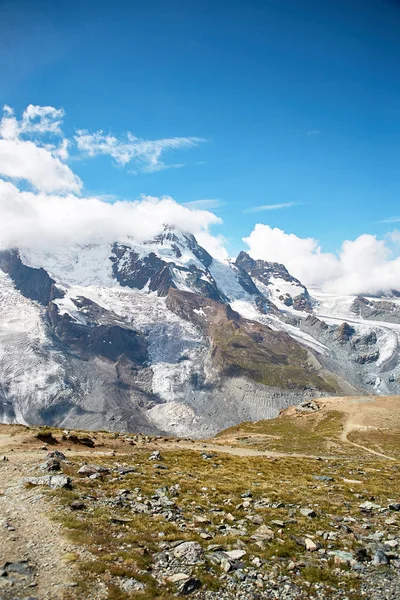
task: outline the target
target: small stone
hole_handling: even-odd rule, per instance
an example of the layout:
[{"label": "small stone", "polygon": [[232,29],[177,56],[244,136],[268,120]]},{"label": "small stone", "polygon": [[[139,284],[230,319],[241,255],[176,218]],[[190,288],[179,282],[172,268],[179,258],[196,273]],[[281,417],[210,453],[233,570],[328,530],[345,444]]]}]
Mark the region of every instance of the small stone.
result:
[{"label": "small stone", "polygon": [[333,555],[334,563],[337,566],[348,566],[355,563],[353,555],[349,552],[337,550],[338,551],[333,551],[329,554]]},{"label": "small stone", "polygon": [[132,522],[134,520],[132,519],[123,517],[115,516],[111,516],[110,519],[113,523],[120,524],[127,524]]},{"label": "small stone", "polygon": [[167,577],[167,581],[175,584],[180,583],[189,579],[190,579],[190,576],[185,573],[180,572]]},{"label": "small stone", "polygon": [[252,492],[249,490],[247,491],[242,494],[241,495],[242,498],[252,498]]},{"label": "small stone", "polygon": [[237,560],[241,558],[246,555],[246,550],[236,549],[235,550],[227,551],[225,553],[229,558],[233,560]]},{"label": "small stone", "polygon": [[253,539],[260,540],[264,540],[268,541],[273,539],[275,534],[274,533],[270,528],[265,525],[261,525],[261,526],[257,528],[251,537]]},{"label": "small stone", "polygon": [[396,511],[400,511],[400,503],[392,503],[387,507],[391,510]]},{"label": "small stone", "polygon": [[325,482],[331,482],[335,480],[332,477],[324,475],[315,475],[312,477],[316,480],[322,481]]},{"label": "small stone", "polygon": [[305,547],[307,551],[313,552],[317,550],[318,548],[317,544],[312,540],[310,538],[306,537],[305,540]]},{"label": "small stone", "polygon": [[300,514],[303,516],[311,518],[315,518],[317,515],[317,514],[313,509],[307,508],[301,508],[300,510]]},{"label": "small stone", "polygon": [[285,526],[285,522],[280,520],[273,520],[269,523],[272,525],[276,526],[280,528],[284,528]]},{"label": "small stone", "polygon": [[178,592],[183,595],[187,595],[200,588],[202,584],[200,580],[194,577],[190,577],[190,578],[183,582],[178,586]]},{"label": "small stone", "polygon": [[58,475],[51,475],[49,476],[36,477],[24,478],[22,481],[23,484],[38,486],[48,486],[53,489],[65,488],[66,489],[71,489],[72,485],[71,478],[66,476]]},{"label": "small stone", "polygon": [[163,460],[163,458],[159,450],[154,450],[150,455],[148,460],[152,461],[157,460],[155,461],[159,461]]},{"label": "small stone", "polygon": [[367,501],[362,504],[358,507],[364,512],[370,512],[374,510],[378,510],[382,507],[381,506],[370,501]]},{"label": "small stone", "polygon": [[27,560],[15,562],[14,563],[6,562],[3,567],[3,569],[6,574],[11,573],[16,573],[20,575],[26,576],[30,576],[32,574],[33,570],[31,566]]},{"label": "small stone", "polygon": [[209,518],[205,516],[201,515],[199,515],[194,518],[194,522],[196,523],[203,524],[211,524],[211,522]]},{"label": "small stone", "polygon": [[174,548],[173,553],[176,558],[181,560],[189,564],[195,564],[202,561],[204,553],[202,548],[198,542],[183,542]]},{"label": "small stone", "polygon": [[39,469],[45,471],[58,471],[61,469],[61,465],[59,460],[55,458],[49,458],[43,463],[39,466]]},{"label": "small stone", "polygon": [[358,562],[364,562],[370,560],[370,557],[366,548],[358,548],[356,551],[355,557]]},{"label": "small stone", "polygon": [[221,569],[226,573],[227,573],[231,570],[232,566],[231,562],[226,558],[222,558],[220,562]]},{"label": "small stone", "polygon": [[389,564],[389,560],[384,551],[380,549],[379,549],[375,552],[372,563],[375,566],[384,565]]},{"label": "small stone", "polygon": [[86,507],[85,503],[81,501],[77,500],[74,500],[70,505],[71,510],[84,510]]},{"label": "small stone", "polygon": [[128,578],[123,581],[120,585],[121,589],[125,592],[129,594],[137,592],[143,592],[143,591],[145,587],[143,583],[136,580],[136,579],[132,578]]},{"label": "small stone", "polygon": [[106,468],[100,465],[90,464],[86,464],[81,467],[80,468],[77,472],[80,475],[89,477],[93,475],[100,474],[105,474],[109,473],[109,469]]},{"label": "small stone", "polygon": [[60,461],[66,460],[66,456],[60,451],[56,450],[52,451],[51,451],[47,454],[46,459],[56,459]]}]

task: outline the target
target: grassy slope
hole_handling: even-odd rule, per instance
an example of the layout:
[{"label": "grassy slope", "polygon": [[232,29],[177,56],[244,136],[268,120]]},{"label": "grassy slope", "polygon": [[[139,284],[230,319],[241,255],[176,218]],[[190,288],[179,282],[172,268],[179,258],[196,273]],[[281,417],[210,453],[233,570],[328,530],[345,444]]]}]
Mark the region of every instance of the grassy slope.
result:
[{"label": "grassy slope", "polygon": [[[221,432],[217,437],[220,442],[228,441],[232,444],[279,452],[299,452],[309,454],[357,456],[368,456],[368,449],[400,459],[400,398],[396,397],[378,398],[372,397],[335,398],[318,401],[321,406],[320,410],[310,413],[301,413],[292,408],[283,412],[277,419],[260,421],[253,423],[244,423]],[[343,433],[348,427],[347,442]],[[348,443],[353,442],[366,449]]]},{"label": "grassy slope", "polygon": [[261,384],[286,389],[303,389],[311,387],[334,394],[338,389],[335,379],[328,380],[321,377],[309,363],[307,351],[288,336],[279,332],[275,332],[266,328],[245,322],[239,327],[235,321],[226,321],[213,328],[211,333],[213,358],[223,373],[232,376],[246,376]]},{"label": "grassy slope", "polygon": [[[151,575],[152,554],[160,550],[160,541],[195,540],[205,547],[209,544],[222,544],[225,549],[236,548],[240,539],[247,552],[245,563],[253,556],[258,556],[270,566],[285,572],[290,561],[306,560],[306,565],[297,581],[300,588],[304,584],[304,598],[310,594],[309,584],[324,583],[328,599],[339,584],[349,588],[348,599],[358,599],[357,581],[346,578],[346,569],[341,574],[333,571],[329,560],[325,567],[310,554],[294,542],[292,536],[313,535],[320,541],[315,532],[332,530],[332,519],[337,517],[360,516],[358,506],[363,500],[373,497],[377,503],[387,504],[387,484],[391,481],[390,496],[400,495],[400,485],[392,464],[384,461],[364,461],[361,466],[348,460],[323,462],[312,459],[281,458],[277,459],[235,457],[222,454],[213,461],[201,460],[199,452],[184,450],[163,451],[168,471],[157,472],[148,460],[149,451],[138,449],[123,457],[102,459],[101,463],[109,467],[122,463],[136,466],[139,472],[119,480],[107,478],[102,481],[78,480],[75,475],[80,460],[68,469],[75,481],[74,491],[54,494],[54,501],[59,507],[56,518],[63,524],[72,540],[90,555],[90,560],[81,561],[79,552],[72,560],[77,562],[76,578],[79,587],[74,589],[71,598],[86,598],[97,578],[107,583],[109,599],[172,599],[174,588],[168,584],[160,585]],[[181,486],[180,496],[176,500],[189,524],[183,532],[173,523],[147,515],[137,515],[126,509],[98,505],[107,498],[115,498],[119,490],[140,488],[141,497],[150,497],[158,487],[177,484]],[[247,535],[221,535],[217,527],[222,523],[233,523],[225,518],[229,512],[236,520],[244,519],[248,510],[241,508],[241,494],[248,489],[252,490],[254,501],[261,498],[284,504],[281,508],[263,508],[256,511],[276,533],[276,538],[260,549],[249,537],[258,526],[249,523]],[[193,568],[193,574],[199,577],[207,589],[217,589],[221,585],[219,568],[206,565]],[[147,584],[146,593],[127,594],[120,591],[116,583],[120,577],[132,577]],[[339,539],[330,544],[331,549],[354,550],[359,547],[353,535],[341,532]],[[289,518],[289,506],[312,506],[318,513],[317,519],[310,519],[297,512],[294,520]],[[76,498],[82,499],[92,508],[82,513],[70,512],[69,503]],[[210,518],[210,524],[195,526],[196,515],[205,515]],[[315,475],[327,475],[334,478],[334,482],[326,483],[314,480]],[[383,524],[385,515],[374,515],[374,528]],[[116,516],[131,520],[124,525],[113,523],[111,519]],[[273,520],[282,520],[287,524],[279,531]],[[212,538],[206,542],[200,536],[201,531],[209,533]],[[345,483],[346,479],[356,479],[359,483]],[[357,532],[361,524],[352,527]]]},{"label": "grassy slope", "polygon": [[[77,585],[64,600],[80,600],[95,596],[93,591],[103,586],[107,600],[173,600],[176,591],[173,585],[155,576],[153,558],[165,542],[172,543],[176,540],[197,540],[206,551],[208,544],[220,544],[226,550],[242,547],[248,552],[242,561],[249,567],[254,556],[263,560],[262,572],[273,578],[280,574],[288,576],[299,588],[298,600],[309,598],[321,584],[325,599],[335,598],[337,588],[345,589],[348,600],[360,600],[360,580],[344,566],[335,569],[329,554],[309,553],[293,539],[309,535],[327,551],[340,550],[354,552],[365,544],[356,537],[366,535],[363,525],[368,522],[370,534],[381,531],[397,532],[398,513],[374,511],[366,515],[360,511],[360,503],[371,500],[384,507],[400,496],[399,462],[374,456],[342,439],[342,434],[350,417],[370,425],[372,416],[377,427],[385,423],[387,428],[349,432],[349,439],[357,438],[358,443],[374,445],[393,454],[400,450],[400,442],[397,434],[399,399],[321,400],[321,410],[314,413],[298,415],[294,409],[288,409],[281,417],[274,420],[243,424],[224,433],[216,441],[226,444],[243,445],[310,454],[309,458],[252,456],[234,456],[221,452],[208,461],[201,457],[201,444],[193,443],[194,449],[180,448],[177,440],[140,437],[133,444],[130,436],[101,433],[91,434],[97,446],[82,455],[69,453],[60,431],[52,430],[59,443],[55,445],[70,457],[70,463],[63,468],[74,480],[73,490],[48,493],[52,515],[63,527],[63,531],[76,543],[76,553],[65,557],[71,564]],[[113,502],[123,490],[129,489],[135,498],[150,499],[158,487],[180,484],[179,496],[174,499],[184,519],[181,523],[167,520],[160,515],[138,514]],[[191,567],[189,571],[203,582],[203,591],[224,589],[225,576],[221,570],[206,559],[205,564]],[[250,537],[258,526],[245,518],[256,513],[275,533],[274,539],[260,547]],[[83,461],[100,463],[112,470],[104,479],[93,480],[78,477],[77,472]],[[121,582],[131,577],[146,584],[145,592],[127,593],[121,590]],[[156,447],[161,450],[167,470],[158,470],[148,457]],[[238,521],[244,523],[245,533],[223,535],[220,525],[235,525]],[[18,426],[16,438],[25,431],[27,448],[32,445],[33,435],[48,428],[29,430]],[[115,470],[119,465],[134,466],[137,472],[120,477]],[[299,507],[312,507],[317,513],[315,520],[302,516]],[[82,500],[87,508],[81,511],[71,511],[70,502],[76,499]],[[253,501],[247,509],[241,496],[247,489],[252,491]],[[329,531],[337,531],[337,538],[328,542],[320,534]],[[351,529],[343,529],[340,524],[343,517],[351,517]],[[261,498],[268,506],[251,508]],[[209,523],[196,522],[197,516],[208,517]],[[288,569],[292,561],[301,566],[292,571]],[[322,475],[332,478],[326,482],[315,478]],[[12,442],[16,443],[10,434],[13,428],[5,427]],[[115,517],[129,519],[124,523],[116,522]],[[330,457],[316,460],[310,455]],[[388,417],[394,429],[388,429]],[[43,443],[35,440],[37,448]],[[79,453],[79,445],[72,448]]]},{"label": "grassy slope", "polygon": [[[293,453],[328,454],[347,454],[349,450],[348,445],[340,441],[340,434],[344,421],[344,415],[337,411],[333,411],[321,417],[317,414],[280,418],[252,423],[243,423],[222,432],[216,437],[221,440],[228,439],[238,444],[265,450]],[[351,453],[355,452],[350,448]]]}]

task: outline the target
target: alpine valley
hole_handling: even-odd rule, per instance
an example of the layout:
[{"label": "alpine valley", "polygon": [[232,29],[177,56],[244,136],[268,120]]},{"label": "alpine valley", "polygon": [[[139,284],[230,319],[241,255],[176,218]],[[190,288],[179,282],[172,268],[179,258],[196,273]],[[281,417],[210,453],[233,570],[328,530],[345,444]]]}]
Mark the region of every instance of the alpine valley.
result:
[{"label": "alpine valley", "polygon": [[65,428],[100,429],[207,438],[238,423],[276,417],[281,409],[320,396],[400,394],[399,338],[400,334],[400,299],[398,291],[382,297],[329,295],[307,288],[280,264],[253,259],[243,251],[236,259],[224,262],[213,259],[197,242],[194,236],[166,226],[162,234],[140,245],[133,240],[107,245],[70,247],[47,252],[17,249],[0,251],[0,422],[51,425]]}]

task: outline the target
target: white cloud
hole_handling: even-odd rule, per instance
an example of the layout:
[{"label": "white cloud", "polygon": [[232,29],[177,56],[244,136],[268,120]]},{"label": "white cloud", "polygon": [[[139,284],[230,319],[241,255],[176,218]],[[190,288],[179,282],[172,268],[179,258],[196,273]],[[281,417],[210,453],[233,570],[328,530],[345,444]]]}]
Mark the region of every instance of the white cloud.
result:
[{"label": "white cloud", "polygon": [[396,229],[390,232],[385,236],[392,244],[396,245],[400,245],[400,231]]},{"label": "white cloud", "polygon": [[3,108],[3,116],[0,122],[0,175],[18,181],[24,181],[38,190],[50,193],[81,193],[82,183],[66,163],[69,157],[70,150],[74,148],[87,156],[109,155],[121,166],[132,164],[136,171],[153,172],[172,167],[179,167],[183,164],[165,164],[162,159],[163,152],[193,147],[206,140],[195,137],[179,137],[154,140],[139,139],[128,132],[123,141],[111,135],[105,135],[102,131],[92,134],[83,130],[78,131],[73,141],[63,136],[61,128],[65,114],[64,110],[49,106],[39,106],[30,104],[24,111],[20,120],[16,117],[12,108],[5,104]]},{"label": "white cloud", "polygon": [[6,104],[3,108],[3,117],[0,121],[0,175],[18,181],[25,181],[39,191],[65,193],[71,192],[80,193],[82,186],[82,182],[64,162],[68,157],[68,140],[62,139],[58,147],[53,144],[25,139],[25,135],[36,136],[46,134],[61,135],[60,125],[64,114],[63,109],[57,109],[48,106],[44,107],[29,105],[23,113],[21,120],[17,120],[12,109]]},{"label": "white cloud", "polygon": [[23,133],[49,133],[62,136],[61,125],[65,113],[63,109],[59,109],[49,106],[43,106],[29,105],[23,113],[20,128]]},{"label": "white cloud", "polygon": [[[257,224],[249,236],[243,239],[249,247],[249,253],[254,258],[283,263],[294,276],[298,278],[306,285],[317,285],[327,292],[343,294],[359,294],[368,293],[372,294],[395,289],[400,289],[400,256],[393,253],[387,240],[379,240],[374,235],[364,234],[353,241],[344,241],[338,254],[328,253],[322,251],[318,241],[312,238],[301,238],[293,234],[288,234],[277,228],[272,228],[267,225]],[[389,242],[395,242],[399,237],[394,233]]]},{"label": "white cloud", "polygon": [[220,248],[219,237],[215,241],[209,232],[209,226],[221,223],[220,219],[210,212],[190,209],[182,206],[169,197],[162,198],[144,197],[134,202],[118,201],[112,204],[95,197],[86,198],[73,195],[62,196],[20,191],[15,185],[0,179],[0,213],[2,217],[0,224],[0,248],[18,247],[22,249],[37,248],[44,250],[53,250],[58,246],[110,243],[127,240],[133,238],[139,242],[153,237],[161,231],[165,223],[175,225],[178,229],[198,235],[203,235],[209,248]]},{"label": "white cloud", "polygon": [[[119,201],[117,197],[112,195],[81,197],[82,183],[66,163],[72,142],[63,136],[61,129],[64,111],[48,106],[44,107],[29,105],[18,121],[11,107],[6,105],[3,109],[3,117],[0,121],[0,175],[13,181],[0,180],[0,248],[18,247],[22,249],[38,248],[50,251],[58,246],[109,243],[131,239],[142,241],[153,237],[161,231],[166,223],[203,238],[206,248],[224,257],[223,238],[212,236],[209,231],[210,226],[222,222],[217,216],[200,206],[182,206],[169,197],[157,198],[144,196],[134,201]],[[76,138],[77,148],[90,155],[109,154],[120,164],[135,163],[136,167],[149,171],[166,167],[160,158],[164,151],[191,147],[203,141],[199,138],[174,138],[151,141],[141,140],[128,133],[124,143],[112,136],[106,136],[100,132],[93,135],[79,131]],[[24,190],[18,189],[19,181],[24,183]],[[33,191],[25,191],[26,184],[30,185]],[[55,142],[49,136],[58,138]]]},{"label": "white cloud", "polygon": [[71,170],[71,169],[49,150],[38,146],[32,141],[16,139],[8,139],[0,138],[0,175],[19,181],[23,179],[40,191],[51,192],[72,192],[79,193],[82,187],[82,183],[79,178]]},{"label": "white cloud", "polygon": [[15,116],[12,108],[7,105],[2,106],[4,115],[0,125],[0,134],[3,138],[10,139],[16,139],[24,134],[50,134],[62,136],[61,126],[64,115],[64,110],[55,108],[50,106],[39,106],[30,104],[25,110],[22,115],[22,119],[18,121]]},{"label": "white cloud", "polygon": [[226,249],[226,238],[221,235],[212,235],[208,230],[204,229],[196,234],[196,238],[199,244],[208,251],[211,256],[219,260],[224,260],[229,257],[228,253]]},{"label": "white cloud", "polygon": [[209,210],[218,208],[225,204],[223,200],[217,199],[199,199],[201,200],[196,200],[183,203],[182,205],[188,207],[188,208]]},{"label": "white cloud", "polygon": [[132,162],[138,171],[153,172],[172,167],[180,167],[184,165],[180,164],[165,164],[161,159],[161,155],[168,150],[175,150],[193,147],[205,141],[203,138],[193,137],[179,137],[156,140],[145,140],[135,137],[132,133],[128,132],[125,139],[119,139],[112,135],[106,135],[101,130],[93,134],[85,130],[79,130],[75,138],[77,148],[88,156],[93,157],[99,155],[109,155],[119,164],[124,166]]},{"label": "white cloud", "polygon": [[400,216],[393,216],[391,217],[390,217],[377,221],[377,223],[399,223],[400,221]]},{"label": "white cloud", "polygon": [[322,132],[319,130],[311,130],[307,132],[307,136],[317,136],[321,134]]},{"label": "white cloud", "polygon": [[265,211],[269,211],[276,210],[293,207],[302,204],[299,202],[287,202],[285,203],[272,204],[266,205],[262,205],[253,207],[243,210],[243,213],[246,214],[255,213]]}]

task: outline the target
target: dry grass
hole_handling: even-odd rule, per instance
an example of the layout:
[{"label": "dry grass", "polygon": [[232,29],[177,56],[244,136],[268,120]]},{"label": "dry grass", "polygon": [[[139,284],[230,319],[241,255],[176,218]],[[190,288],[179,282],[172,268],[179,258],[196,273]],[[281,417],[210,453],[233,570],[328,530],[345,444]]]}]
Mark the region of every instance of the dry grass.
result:
[{"label": "dry grass", "polygon": [[[53,494],[57,506],[56,517],[63,525],[71,538],[91,559],[78,563],[78,587],[74,591],[74,598],[85,598],[88,590],[98,578],[106,584],[109,598],[161,599],[166,600],[173,597],[173,589],[156,581],[152,574],[153,554],[160,550],[160,542],[179,540],[196,540],[206,548],[208,544],[222,544],[225,549],[236,548],[240,539],[247,549],[246,563],[252,556],[258,556],[269,565],[285,570],[289,560],[307,560],[299,582],[326,584],[329,599],[329,587],[338,584],[353,587],[357,584],[334,574],[328,563],[324,566],[294,541],[294,537],[309,535],[327,547],[317,532],[333,530],[332,519],[354,516],[358,522],[352,526],[354,532],[361,531],[362,516],[358,507],[363,500],[374,498],[376,502],[385,506],[388,502],[388,484],[390,480],[390,497],[399,497],[400,483],[397,473],[397,466],[384,461],[340,459],[327,461],[290,458],[275,459],[221,455],[209,460],[202,459],[198,451],[180,450],[162,451],[168,470],[158,471],[148,459],[148,451],[134,449],[130,455],[97,460],[111,469],[122,463],[135,466],[138,472],[120,478],[110,475],[101,480],[76,479],[77,461],[69,469],[75,483],[73,492],[62,491]],[[105,501],[114,498],[122,489],[139,490],[142,497],[151,497],[158,487],[178,484],[182,490],[176,501],[185,519],[185,526],[147,514],[137,514],[127,509],[108,506]],[[261,547],[255,544],[250,535],[258,526],[245,519],[249,513],[258,515],[276,532],[275,539]],[[219,567],[207,564],[195,570],[206,589],[219,589]],[[146,584],[146,594],[124,594],[115,582],[117,577],[132,577]],[[352,549],[358,545],[354,535],[340,532],[338,539],[329,543],[331,549]],[[243,508],[241,495],[247,490],[252,490],[252,505],[259,500],[283,504],[278,507]],[[246,524],[246,534],[224,535],[219,526],[224,523],[232,525],[243,520]],[[69,503],[76,498],[83,499],[89,508],[81,512],[71,512]],[[317,513],[317,518],[311,519],[300,514],[298,506],[312,507]],[[195,526],[196,515],[207,515],[212,523]],[[116,516],[132,519],[125,524],[116,524],[110,519]],[[316,474],[332,477],[333,481],[326,482],[315,479]],[[210,534],[211,539],[205,541],[200,537],[201,532]],[[284,527],[277,526],[272,521],[284,521]],[[228,512],[234,517],[233,523],[227,519]],[[347,482],[343,479],[356,480],[361,483]],[[357,598],[354,592],[349,598]]]}]

